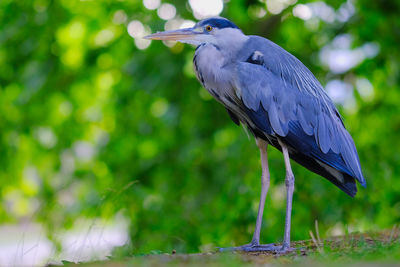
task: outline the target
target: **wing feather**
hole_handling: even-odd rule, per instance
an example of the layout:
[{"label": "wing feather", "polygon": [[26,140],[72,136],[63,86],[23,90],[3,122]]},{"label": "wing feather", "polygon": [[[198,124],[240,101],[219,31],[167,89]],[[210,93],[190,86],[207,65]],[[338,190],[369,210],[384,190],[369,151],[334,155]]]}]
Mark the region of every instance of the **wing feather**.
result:
[{"label": "wing feather", "polygon": [[308,120],[307,119],[304,113],[304,109],[298,104],[296,107],[296,116],[304,132],[308,135],[313,135],[313,131],[314,129],[312,123]]},{"label": "wing feather", "polygon": [[[365,186],[365,180],[362,174],[358,157],[352,138],[344,127],[336,109],[330,99],[304,89],[300,91],[297,87],[300,82],[296,80],[295,84],[284,81],[281,76],[276,74],[270,70],[271,66],[266,65],[268,61],[262,65],[245,62],[237,63],[235,76],[233,84],[239,94],[237,96],[245,107],[248,116],[260,131],[267,135],[271,134],[286,139],[298,152],[328,165],[327,170],[331,167],[356,179]],[[335,184],[339,183],[344,176],[340,176]]]}]

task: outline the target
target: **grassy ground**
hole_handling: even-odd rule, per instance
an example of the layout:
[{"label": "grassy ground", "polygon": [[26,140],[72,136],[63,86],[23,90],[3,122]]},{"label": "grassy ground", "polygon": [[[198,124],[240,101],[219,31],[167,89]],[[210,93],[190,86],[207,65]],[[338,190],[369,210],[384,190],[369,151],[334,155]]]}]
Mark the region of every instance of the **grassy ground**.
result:
[{"label": "grassy ground", "polygon": [[344,266],[348,265],[363,266],[400,266],[400,240],[398,236],[398,230],[395,226],[392,230],[378,233],[360,234],[352,234],[341,237],[337,237],[324,240],[319,240],[317,235],[311,233],[312,239],[303,241],[294,242],[293,246],[297,248],[294,252],[282,255],[271,253],[262,253],[258,252],[250,253],[228,252],[221,253],[215,252],[192,254],[165,254],[122,257],[120,256],[112,258],[108,261],[81,264],[88,267],[95,266],[113,267],[132,266],[158,266],[162,265],[175,266],[250,266],[258,265],[279,266],[291,265],[300,266]]}]

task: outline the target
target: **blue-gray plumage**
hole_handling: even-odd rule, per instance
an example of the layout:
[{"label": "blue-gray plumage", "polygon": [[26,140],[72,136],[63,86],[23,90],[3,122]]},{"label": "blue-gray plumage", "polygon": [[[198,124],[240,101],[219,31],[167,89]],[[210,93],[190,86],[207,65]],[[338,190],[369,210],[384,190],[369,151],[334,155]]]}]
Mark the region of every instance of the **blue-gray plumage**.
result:
[{"label": "blue-gray plumage", "polygon": [[[197,46],[193,62],[198,79],[216,100],[225,106],[232,120],[237,124],[243,123],[254,135],[261,154],[262,174],[262,186],[260,202],[255,231],[251,244],[229,249],[249,251],[287,251],[290,247],[290,225],[294,179],[290,164],[290,158],[312,171],[326,178],[350,196],[354,197],[357,191],[356,180],[365,187],[366,183],[362,173],[358,156],[353,140],[348,132],[338,111],[314,75],[295,57],[273,42],[258,36],[246,36],[235,24],[224,18],[217,17],[200,21],[192,28],[156,33],[145,38],[157,40],[173,40],[193,44]],[[268,143],[283,152],[286,170],[287,203],[284,238],[282,246],[278,247],[273,244],[260,245],[259,240],[264,203],[269,186],[269,176],[267,156]]]}]

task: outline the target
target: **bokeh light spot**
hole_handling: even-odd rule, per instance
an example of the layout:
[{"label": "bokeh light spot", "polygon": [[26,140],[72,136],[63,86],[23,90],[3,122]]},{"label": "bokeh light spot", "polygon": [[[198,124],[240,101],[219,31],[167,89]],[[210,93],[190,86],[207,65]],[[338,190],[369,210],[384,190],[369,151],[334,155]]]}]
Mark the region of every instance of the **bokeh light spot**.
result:
[{"label": "bokeh light spot", "polygon": [[127,29],[130,36],[134,38],[134,42],[137,48],[141,50],[145,49],[151,44],[151,40],[143,39],[142,37],[148,34],[149,34],[150,30],[149,31],[148,26],[144,26],[141,22],[137,20],[132,20],[128,25]]},{"label": "bokeh light spot", "polygon": [[164,4],[163,4],[158,8],[157,13],[160,18],[164,20],[169,20],[175,17],[176,13],[176,7],[171,4],[166,3]]},{"label": "bokeh light spot", "polygon": [[82,49],[79,47],[71,47],[71,48],[66,51],[66,52],[62,54],[61,59],[62,63],[66,66],[67,66],[71,68],[76,68],[80,67],[83,61],[83,57],[84,55]]},{"label": "bokeh light spot", "polygon": [[61,102],[58,107],[58,110],[61,116],[62,115],[64,117],[68,117],[72,112],[73,108],[72,104],[68,101],[63,101],[65,102]]},{"label": "bokeh light spot", "polygon": [[138,37],[142,37],[144,34],[145,29],[144,28],[143,24],[139,21],[135,20],[132,20],[128,25],[127,29],[130,36],[134,38]]},{"label": "bokeh light spot", "polygon": [[57,31],[57,38],[58,42],[64,45],[70,45],[75,44],[75,45],[81,41],[82,41],[86,33],[86,28],[84,24],[82,22],[78,21],[73,21],[65,27],[62,28]]},{"label": "bokeh light spot", "polygon": [[267,13],[265,9],[261,6],[251,5],[248,10],[248,13],[250,17],[257,19],[264,17]]},{"label": "bokeh light spot", "polygon": [[33,196],[37,194],[39,190],[39,187],[41,182],[40,177],[38,171],[36,167],[29,165],[31,166],[25,166],[23,170],[23,175],[24,179],[21,182],[21,186],[25,195],[29,196]]},{"label": "bokeh light spot", "polygon": [[113,19],[113,23],[116,24],[122,24],[126,22],[127,21],[127,17],[126,13],[122,10],[117,10],[114,14]]},{"label": "bokeh light spot", "polygon": [[101,30],[95,37],[94,42],[96,46],[104,46],[108,44],[108,43],[114,39],[115,35],[113,31],[109,29],[103,29],[105,30]]},{"label": "bokeh light spot", "polygon": [[161,3],[160,0],[143,0],[143,4],[145,7],[146,8],[150,10],[154,10],[158,8],[159,7]]},{"label": "bokeh light spot", "polygon": [[113,86],[114,82],[114,78],[111,72],[106,72],[102,73],[99,73],[96,78],[96,87],[102,90],[108,90]]},{"label": "bokeh light spot", "polygon": [[167,112],[168,108],[168,102],[164,99],[163,98],[155,101],[151,106],[150,110],[151,114],[155,117],[160,117],[164,115]]},{"label": "bokeh light spot", "polygon": [[135,44],[138,49],[143,50],[147,48],[151,43],[151,41],[146,39],[136,38],[134,41]]},{"label": "bokeh light spot", "polygon": [[53,148],[57,143],[58,138],[50,127],[38,127],[38,128],[34,130],[34,135],[41,145],[46,148]]},{"label": "bokeh light spot", "polygon": [[96,152],[92,144],[86,141],[76,141],[73,145],[74,152],[77,159],[78,160],[82,162],[87,162],[91,160],[95,156]]},{"label": "bokeh light spot", "polygon": [[303,20],[309,20],[312,16],[312,11],[307,5],[301,4],[297,4],[293,9],[293,15]]},{"label": "bokeh light spot", "polygon": [[200,19],[207,18],[205,17],[215,16],[219,15],[222,12],[223,8],[223,1],[221,0],[189,0],[189,3],[193,11],[195,18]]},{"label": "bokeh light spot", "polygon": [[194,26],[195,24],[195,22],[191,20],[184,20],[180,26],[179,28],[189,28]]},{"label": "bokeh light spot", "polygon": [[285,6],[283,2],[282,1],[274,0],[267,0],[266,3],[268,11],[273,14],[278,14],[282,12]]},{"label": "bokeh light spot", "polygon": [[356,81],[356,87],[359,93],[363,99],[369,101],[373,99],[374,95],[374,90],[373,86],[369,80],[365,78],[358,78]]}]

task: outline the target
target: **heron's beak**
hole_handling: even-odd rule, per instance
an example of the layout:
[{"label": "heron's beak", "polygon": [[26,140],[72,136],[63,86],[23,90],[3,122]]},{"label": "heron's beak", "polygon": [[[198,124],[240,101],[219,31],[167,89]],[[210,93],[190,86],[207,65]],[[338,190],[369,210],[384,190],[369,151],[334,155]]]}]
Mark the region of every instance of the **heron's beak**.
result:
[{"label": "heron's beak", "polygon": [[193,40],[197,35],[201,33],[196,31],[192,28],[187,28],[183,29],[175,30],[155,33],[144,37],[145,39],[156,40],[164,40],[177,41],[181,41],[185,42],[186,41]]}]

